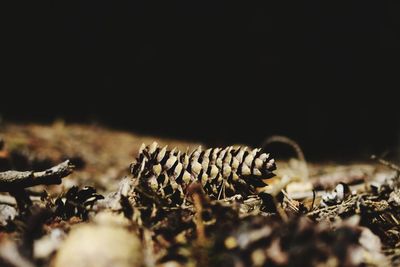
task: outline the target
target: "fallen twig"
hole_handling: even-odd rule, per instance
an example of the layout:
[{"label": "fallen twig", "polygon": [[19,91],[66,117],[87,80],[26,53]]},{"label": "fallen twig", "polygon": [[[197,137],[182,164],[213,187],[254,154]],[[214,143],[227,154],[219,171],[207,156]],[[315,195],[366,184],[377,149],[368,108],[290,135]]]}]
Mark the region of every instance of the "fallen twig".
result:
[{"label": "fallen twig", "polygon": [[388,167],[400,173],[400,167],[393,163],[378,157],[376,155],[372,155],[371,158],[371,159],[376,160],[383,165]]},{"label": "fallen twig", "polygon": [[273,135],[265,140],[262,145],[261,147],[264,148],[270,144],[273,143],[282,143],[291,146],[294,150],[299,161],[303,163],[302,169],[304,175],[303,179],[308,180],[309,178],[309,171],[307,166],[307,162],[305,158],[304,154],[299,144],[293,140],[285,136],[275,135]]},{"label": "fallen twig", "polygon": [[0,172],[0,192],[10,192],[38,185],[43,185],[60,184],[62,179],[72,173],[74,167],[70,161],[67,160],[51,168],[44,171],[39,172],[27,171],[19,172],[21,171],[10,171]]}]

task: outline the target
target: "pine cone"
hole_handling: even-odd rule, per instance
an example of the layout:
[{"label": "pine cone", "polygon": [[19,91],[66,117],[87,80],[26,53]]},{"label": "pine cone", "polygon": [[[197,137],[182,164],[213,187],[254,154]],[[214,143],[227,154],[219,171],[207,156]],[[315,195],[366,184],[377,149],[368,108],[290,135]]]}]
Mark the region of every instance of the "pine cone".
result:
[{"label": "pine cone", "polygon": [[260,149],[256,149],[250,150],[246,147],[241,147],[235,148],[231,146],[223,149],[219,148],[211,148],[206,150],[202,150],[201,146],[190,153],[186,152],[183,153],[175,148],[171,150],[167,150],[167,146],[162,148],[155,142],[150,146],[142,145],[135,163],[131,164],[131,172],[136,180],[138,192],[141,198],[146,198],[150,201],[153,197],[169,204],[181,204],[186,194],[186,190],[189,185],[196,181],[200,183],[207,194],[212,198],[219,199],[239,194],[245,197],[256,193],[256,188],[267,186],[263,180],[274,176],[273,172],[276,168],[274,159],[270,158],[269,154],[261,153]]}]

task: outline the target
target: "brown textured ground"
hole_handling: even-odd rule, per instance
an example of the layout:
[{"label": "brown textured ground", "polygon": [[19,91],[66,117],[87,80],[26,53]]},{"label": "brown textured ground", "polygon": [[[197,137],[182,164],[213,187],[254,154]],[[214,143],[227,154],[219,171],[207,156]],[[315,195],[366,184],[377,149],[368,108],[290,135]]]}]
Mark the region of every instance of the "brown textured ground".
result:
[{"label": "brown textured ground", "polygon": [[[90,218],[75,210],[70,216],[64,211],[55,211],[50,220],[37,221],[44,211],[31,210],[26,214],[19,214],[13,222],[6,219],[7,215],[18,212],[15,203],[1,203],[10,200],[6,193],[0,193],[0,205],[0,265],[4,263],[14,267],[51,266],[61,267],[68,266],[181,266],[387,266],[399,264],[400,230],[399,217],[400,195],[398,177],[393,169],[373,161],[340,165],[332,163],[306,163],[296,159],[279,161],[275,177],[268,181],[267,193],[276,198],[273,208],[257,204],[251,207],[251,202],[235,202],[234,198],[225,202],[212,201],[193,190],[194,205],[187,209],[157,210],[154,205],[143,212],[133,205],[133,210],[120,200],[121,210],[113,210],[112,216],[93,210]],[[52,200],[35,199],[39,206],[48,203],[57,206],[56,197],[63,196],[73,186],[92,186],[104,195],[116,191],[121,180],[129,174],[129,165],[135,158],[141,144],[155,142],[184,150],[200,145],[195,143],[137,135],[132,133],[108,129],[97,125],[67,125],[59,121],[51,125],[27,125],[7,124],[0,127],[0,139],[6,144],[0,150],[0,172],[11,169],[24,170],[42,170],[57,164],[66,159],[71,159],[77,168],[75,172],[64,179],[61,185],[33,187],[36,192],[46,190],[52,196]],[[351,193],[336,203],[323,206],[320,200],[341,182],[350,186]],[[370,189],[373,183],[379,183],[375,191]],[[195,202],[196,196],[204,200]]]},{"label": "brown textured ground", "polygon": [[130,163],[135,159],[138,149],[142,143],[149,143],[156,141],[162,145],[167,145],[181,149],[186,150],[187,147],[192,148],[200,144],[169,139],[147,136],[142,136],[127,132],[108,129],[97,125],[82,125],[74,124],[66,125],[61,120],[51,125],[41,125],[35,124],[25,125],[9,124],[0,128],[0,135],[4,140],[6,153],[18,152],[36,162],[46,162],[50,165],[58,163],[66,159],[72,159],[78,162],[81,167],[64,181],[70,187],[69,183],[91,185],[108,192],[116,189],[119,179],[127,175]]}]

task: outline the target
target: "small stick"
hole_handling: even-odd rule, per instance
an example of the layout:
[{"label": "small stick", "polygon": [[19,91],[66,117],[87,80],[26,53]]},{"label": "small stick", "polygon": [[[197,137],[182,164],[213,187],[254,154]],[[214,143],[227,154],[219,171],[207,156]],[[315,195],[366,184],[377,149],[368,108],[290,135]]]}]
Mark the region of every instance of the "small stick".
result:
[{"label": "small stick", "polygon": [[74,167],[70,161],[67,160],[51,168],[44,171],[39,172],[27,171],[19,172],[21,171],[10,171],[0,172],[0,192],[10,192],[38,185],[43,185],[60,184],[62,179],[72,173]]},{"label": "small stick", "polygon": [[[194,207],[196,212],[195,215],[195,219],[197,238],[196,246],[197,248],[195,251],[195,258],[197,258],[198,264],[200,266],[208,266],[209,261],[208,259],[207,250],[206,250],[208,242],[207,243],[207,238],[205,232],[205,227],[202,216],[203,210],[203,201],[201,193],[195,191],[192,195]],[[199,188],[201,188],[200,185]]]},{"label": "small stick", "polygon": [[299,144],[295,141],[285,136],[275,135],[273,135],[265,140],[262,145],[261,147],[264,148],[270,144],[273,143],[281,143],[286,144],[292,147],[294,150],[299,161],[303,163],[303,173],[305,177],[304,177],[307,181],[309,178],[309,171],[307,166],[307,162],[305,158],[304,154]]},{"label": "small stick", "polygon": [[388,167],[400,173],[400,167],[393,163],[378,157],[376,155],[373,155],[372,154],[371,159],[376,160],[383,165]]},{"label": "small stick", "polygon": [[192,196],[196,212],[195,217],[196,227],[198,240],[200,245],[204,246],[207,240],[205,234],[205,228],[203,222],[202,215],[203,207],[202,203],[201,198],[198,193],[194,193],[193,196]]},{"label": "small stick", "polygon": [[312,191],[313,195],[312,203],[311,204],[310,211],[313,211],[316,198],[316,190],[313,189]]}]

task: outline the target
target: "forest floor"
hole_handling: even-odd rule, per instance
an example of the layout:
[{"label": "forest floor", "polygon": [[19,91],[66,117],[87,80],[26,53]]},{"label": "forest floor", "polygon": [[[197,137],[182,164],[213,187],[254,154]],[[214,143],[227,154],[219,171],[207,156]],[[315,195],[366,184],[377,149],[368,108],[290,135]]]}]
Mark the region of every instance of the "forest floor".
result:
[{"label": "forest floor", "polygon": [[[93,125],[67,125],[60,121],[50,125],[27,125],[7,124],[0,127],[0,266],[53,266],[57,267],[76,266],[309,266],[400,266],[400,172],[398,166],[378,158],[346,164],[305,162],[301,157],[277,161],[273,177],[264,181],[269,185],[259,189],[252,195],[233,195],[215,198],[207,194],[200,185],[194,183],[185,189],[185,202],[178,205],[162,205],[157,199],[144,206],[138,197],[142,191],[134,185],[130,167],[137,157],[142,144],[150,145],[155,141],[162,146],[181,151],[192,151],[202,144],[133,134]],[[62,161],[69,166],[52,182],[33,182],[34,178],[50,175],[57,176]],[[26,179],[19,183],[9,178]]]}]

